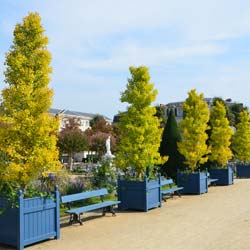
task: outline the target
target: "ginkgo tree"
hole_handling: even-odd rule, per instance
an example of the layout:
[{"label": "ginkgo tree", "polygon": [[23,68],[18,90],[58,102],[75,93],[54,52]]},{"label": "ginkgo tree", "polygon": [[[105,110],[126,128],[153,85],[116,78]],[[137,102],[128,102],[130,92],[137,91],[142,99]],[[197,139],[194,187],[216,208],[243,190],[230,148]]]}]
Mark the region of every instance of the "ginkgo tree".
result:
[{"label": "ginkgo tree", "polygon": [[231,140],[232,134],[233,136],[233,131],[229,124],[229,122],[226,116],[226,110],[225,106],[222,102],[218,101],[216,101],[214,106],[212,108],[210,118],[211,133],[209,143],[211,149],[211,153],[209,155],[209,160],[214,163],[219,167],[225,167],[228,160],[232,158],[232,152],[230,148]]},{"label": "ginkgo tree", "polygon": [[127,88],[121,95],[121,101],[129,104],[126,112],[120,114],[120,120],[118,124],[118,128],[120,136],[120,140],[118,144],[118,151],[115,159],[117,166],[126,171],[131,167],[134,171],[137,178],[142,178],[145,173],[146,175],[146,169],[152,167],[156,164],[162,163],[166,158],[164,159],[160,156],[159,149],[161,138],[162,129],[160,127],[160,122],[159,118],[155,116],[156,111],[155,107],[151,107],[151,103],[156,99],[157,91],[152,83],[150,83],[150,76],[148,68],[144,66],[139,67],[130,67],[131,78],[128,81]]},{"label": "ginkgo tree", "polygon": [[182,139],[178,144],[178,149],[181,154],[185,157],[185,162],[189,167],[192,172],[199,167],[200,164],[204,164],[208,159],[207,154],[211,151],[206,143],[208,136],[206,131],[209,127],[207,123],[208,123],[209,119],[209,109],[207,103],[203,100],[204,98],[203,94],[197,94],[195,88],[188,93],[188,97],[183,104],[183,110],[185,114],[184,119],[180,123],[180,128]]},{"label": "ginkgo tree", "polygon": [[7,86],[2,92],[2,97],[0,111],[0,180],[1,184],[6,183],[15,185],[24,188],[33,180],[42,176],[51,171],[56,172],[61,166],[58,158],[57,139],[59,124],[58,118],[50,116],[48,112],[52,102],[53,92],[48,86],[52,69],[50,66],[51,59],[51,55],[47,49],[48,38],[44,34],[44,29],[41,24],[41,19],[38,13],[29,13],[23,20],[23,22],[16,25],[14,32],[14,39],[9,51],[6,55],[6,60],[5,81]]},{"label": "ginkgo tree", "polygon": [[239,115],[239,122],[236,126],[236,131],[233,137],[232,146],[234,154],[234,157],[238,160],[244,163],[246,163],[250,161],[250,118],[248,112],[244,109]]}]

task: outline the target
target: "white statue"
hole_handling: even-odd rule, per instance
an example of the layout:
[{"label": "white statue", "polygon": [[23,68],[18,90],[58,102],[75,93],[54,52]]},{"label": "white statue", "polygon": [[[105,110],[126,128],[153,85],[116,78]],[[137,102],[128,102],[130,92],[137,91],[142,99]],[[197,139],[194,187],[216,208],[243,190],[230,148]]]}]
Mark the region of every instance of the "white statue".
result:
[{"label": "white statue", "polygon": [[106,140],[106,150],[107,150],[106,154],[108,155],[112,155],[111,152],[110,138],[110,136],[108,136],[108,138]]},{"label": "white statue", "polygon": [[111,140],[109,135],[108,138],[106,140],[106,155],[105,153],[104,158],[110,158],[111,159],[115,157],[111,152]]}]

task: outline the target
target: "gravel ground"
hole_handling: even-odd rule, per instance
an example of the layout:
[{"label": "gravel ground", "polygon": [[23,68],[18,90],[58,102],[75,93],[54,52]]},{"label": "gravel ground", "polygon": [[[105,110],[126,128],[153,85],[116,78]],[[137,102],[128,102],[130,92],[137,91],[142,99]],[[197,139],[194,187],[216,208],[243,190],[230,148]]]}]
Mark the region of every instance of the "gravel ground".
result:
[{"label": "gravel ground", "polygon": [[[84,216],[85,221],[83,225],[76,224],[69,226],[67,223],[68,218],[62,219],[61,240],[50,240],[25,248],[28,250],[155,250],[246,250],[250,250],[250,179],[243,180],[235,180],[235,184],[230,186],[217,186],[209,188],[209,193],[201,195],[175,197],[164,202],[162,208],[153,209],[146,213],[142,212],[118,212],[116,218],[108,214],[104,217],[100,216],[100,213],[89,213]],[[1,250],[12,249],[8,248],[0,247]]]}]

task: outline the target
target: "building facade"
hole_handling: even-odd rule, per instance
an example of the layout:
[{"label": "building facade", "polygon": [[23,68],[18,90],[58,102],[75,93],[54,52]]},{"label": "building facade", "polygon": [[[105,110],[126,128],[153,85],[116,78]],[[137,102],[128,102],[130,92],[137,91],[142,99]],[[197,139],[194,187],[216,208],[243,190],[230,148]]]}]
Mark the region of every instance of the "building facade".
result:
[{"label": "building facade", "polygon": [[[49,111],[50,114],[54,116],[61,116],[60,123],[59,131],[60,131],[64,128],[67,123],[69,118],[74,118],[79,119],[80,123],[80,129],[83,131],[87,130],[90,126],[90,121],[98,114],[93,114],[80,112],[76,111],[72,111],[64,109],[57,109],[51,108]],[[112,120],[110,118],[103,116],[106,121],[110,124],[112,123]]]},{"label": "building facade", "polygon": [[[184,115],[183,106],[184,101],[180,102],[173,102],[163,105],[162,103],[161,105],[165,110],[166,117],[168,117],[169,114],[171,109],[175,110],[174,111],[175,116],[178,124],[179,122],[179,121],[183,119]],[[209,110],[212,106],[213,102],[215,98],[204,98],[204,101],[208,104]],[[233,103],[231,99],[224,100],[224,101],[227,107],[228,107],[235,104],[239,104],[239,103],[234,102]],[[241,102],[240,105],[244,106],[243,105]]]}]

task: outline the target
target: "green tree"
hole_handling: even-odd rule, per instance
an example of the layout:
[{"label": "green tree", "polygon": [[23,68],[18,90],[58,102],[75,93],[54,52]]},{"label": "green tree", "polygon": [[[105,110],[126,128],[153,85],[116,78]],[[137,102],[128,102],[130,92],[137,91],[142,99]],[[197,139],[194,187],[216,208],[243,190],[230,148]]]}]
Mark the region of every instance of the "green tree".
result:
[{"label": "green tree", "polygon": [[[225,102],[221,97],[214,97],[213,100],[213,106],[215,105],[216,101],[220,101],[225,106],[226,110],[226,115],[229,121],[230,126],[236,127],[236,126],[239,122],[239,115],[242,110],[247,110],[247,106],[246,108],[242,103],[230,103],[231,101],[231,99],[227,99]],[[227,101],[228,103],[228,104],[226,103]]]},{"label": "green tree", "polygon": [[160,121],[160,127],[163,128],[164,128],[167,121],[166,112],[166,111],[163,105],[158,105],[154,108],[156,108],[156,112],[155,116],[156,116],[160,119],[161,123]]},{"label": "green tree", "polygon": [[160,146],[160,152],[161,156],[169,156],[168,161],[164,163],[161,167],[161,171],[163,174],[175,179],[176,175],[177,169],[183,169],[184,167],[184,158],[179,152],[177,147],[177,143],[181,141],[181,137],[180,133],[174,113],[173,109],[171,109],[165,126],[163,131],[162,140]]},{"label": "green tree", "polygon": [[69,168],[71,172],[72,170],[72,157],[73,159],[75,153],[81,152],[88,149],[88,146],[87,139],[84,134],[82,130],[81,132],[80,125],[80,120],[76,118],[69,118],[64,128],[60,131],[59,136],[58,144],[61,154],[64,153],[68,154],[69,160]]},{"label": "green tree", "polygon": [[243,110],[247,110],[247,107],[244,107],[243,104],[239,103],[235,103],[231,105],[230,105],[228,109],[229,110],[230,118],[231,118],[230,125],[236,127],[237,125],[240,121],[239,116],[241,111],[242,112]]},{"label": "green tree", "polygon": [[236,131],[233,137],[232,144],[232,146],[235,158],[245,163],[249,161],[250,161],[250,120],[248,112],[245,110],[241,111],[239,117],[239,122],[236,126]]},{"label": "green tree", "polygon": [[210,146],[211,152],[209,156],[209,160],[219,166],[222,167],[226,166],[227,161],[232,158],[232,153],[230,147],[232,134],[233,134],[232,128],[230,127],[229,122],[226,116],[226,109],[224,104],[220,101],[216,101],[214,106],[212,108],[210,118],[211,133],[209,142]]},{"label": "green tree", "polygon": [[52,102],[53,91],[48,86],[50,79],[49,75],[52,71],[50,66],[51,56],[47,48],[48,39],[44,34],[44,30],[41,24],[41,17],[36,13],[30,13],[21,24],[17,24],[14,31],[14,37],[13,44],[6,56],[5,82],[9,85],[2,91],[2,103],[0,109],[0,149],[1,153],[0,158],[0,182],[17,183],[23,188],[32,180],[40,177],[50,171],[56,171],[62,166],[58,160],[57,137],[59,124],[58,119],[49,115],[48,112]]},{"label": "green tree", "polygon": [[208,159],[207,155],[210,151],[206,143],[208,136],[206,132],[208,128],[207,124],[209,120],[209,111],[207,103],[203,101],[204,97],[203,94],[198,95],[194,89],[188,93],[188,97],[185,101],[183,105],[183,111],[185,112],[185,116],[183,120],[181,120],[180,125],[180,129],[182,136],[182,141],[178,143],[178,149],[181,154],[185,157],[185,162],[189,167],[193,171],[199,167],[199,164],[204,164]]},{"label": "green tree", "polygon": [[160,120],[155,115],[156,109],[150,105],[155,99],[158,91],[154,89],[154,85],[150,81],[150,75],[147,67],[142,66],[140,67],[130,67],[131,78],[128,81],[127,88],[121,95],[121,101],[129,103],[129,105],[126,112],[120,114],[120,119],[118,126],[120,133],[120,142],[118,146],[118,152],[115,159],[117,165],[126,172],[130,167],[134,170],[138,178],[142,178],[146,171],[146,169],[152,167],[156,164],[160,164],[162,159],[158,150],[160,145],[161,137]]}]

